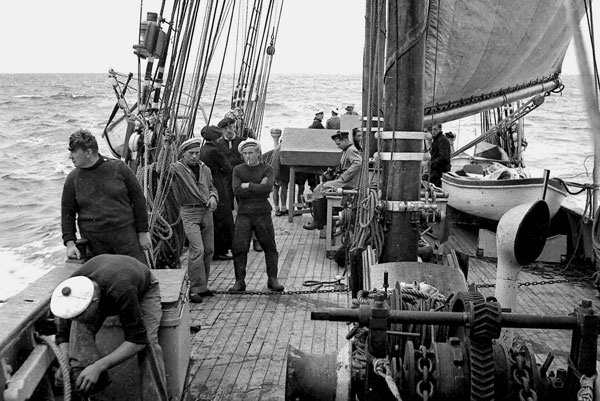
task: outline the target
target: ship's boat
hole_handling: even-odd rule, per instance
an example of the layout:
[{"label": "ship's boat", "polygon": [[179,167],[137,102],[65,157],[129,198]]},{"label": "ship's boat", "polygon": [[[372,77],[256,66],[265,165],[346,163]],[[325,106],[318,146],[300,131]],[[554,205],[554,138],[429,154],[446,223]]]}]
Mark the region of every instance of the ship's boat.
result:
[{"label": "ship's boat", "polygon": [[448,193],[448,205],[456,209],[474,216],[491,220],[498,221],[507,211],[520,204],[531,203],[543,198],[549,205],[551,219],[558,212],[563,200],[568,196],[561,182],[554,180],[549,180],[546,184],[543,178],[493,179],[462,177],[454,173],[445,173],[442,178],[443,189]]}]

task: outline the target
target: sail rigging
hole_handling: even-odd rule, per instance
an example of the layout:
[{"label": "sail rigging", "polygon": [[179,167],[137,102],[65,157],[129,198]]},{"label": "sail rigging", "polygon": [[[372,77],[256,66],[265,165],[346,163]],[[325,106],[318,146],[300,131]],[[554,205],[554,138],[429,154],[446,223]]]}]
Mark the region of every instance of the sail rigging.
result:
[{"label": "sail rigging", "polygon": [[[172,177],[169,166],[177,157],[177,148],[182,142],[195,135],[195,127],[215,124],[226,115],[214,115],[224,73],[237,77],[237,85],[232,81],[232,109],[228,114],[235,118],[241,136],[260,136],[268,83],[282,8],[283,0],[250,0],[246,1],[216,0],[203,1],[174,1],[170,9],[164,1],[159,12],[148,12],[145,20],[140,22],[140,40],[133,47],[138,59],[137,75],[109,71],[117,102],[104,131],[104,135],[114,155],[128,163],[137,173],[148,201],[148,207],[151,212],[150,229],[153,241],[153,251],[149,258],[149,263],[158,267],[176,266],[185,241],[173,195],[170,190]],[[209,76],[218,71],[216,81],[208,85]],[[237,52],[237,46],[243,46],[244,52]],[[232,36],[233,31],[239,37],[234,40]],[[247,19],[248,9],[252,15]]]},{"label": "sail rigging", "polygon": [[[572,30],[567,18],[563,0],[496,1],[490,9],[490,2],[485,0],[433,0],[428,3],[425,60],[425,105],[426,121],[436,114],[435,122],[439,123],[474,114],[507,103],[505,97],[511,97],[510,102],[531,97],[548,91],[559,85],[558,78],[566,51],[572,37]],[[579,21],[584,14],[585,8],[583,2],[570,1]]]}]

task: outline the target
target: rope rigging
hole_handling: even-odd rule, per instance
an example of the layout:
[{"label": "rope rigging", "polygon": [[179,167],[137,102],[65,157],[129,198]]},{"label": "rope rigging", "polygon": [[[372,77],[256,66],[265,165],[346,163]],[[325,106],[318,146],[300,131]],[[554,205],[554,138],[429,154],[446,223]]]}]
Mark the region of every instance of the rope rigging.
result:
[{"label": "rope rigging", "polygon": [[[140,17],[139,42],[133,47],[138,59],[137,75],[109,71],[117,102],[103,132],[116,157],[122,157],[134,170],[144,190],[150,215],[149,226],[153,247],[149,260],[150,265],[176,266],[185,240],[174,196],[170,190],[173,178],[170,166],[177,158],[177,149],[181,143],[194,135],[194,128],[201,110],[205,125],[210,124],[224,72],[231,53],[230,42],[234,25],[245,23],[236,13],[236,5],[241,10],[245,5],[233,0],[213,0],[202,7],[201,2],[176,0],[170,10],[162,0],[159,14],[149,13],[146,21],[142,21],[143,1],[140,1]],[[256,131],[260,131],[272,61],[284,0],[253,0],[246,3],[252,6],[252,22],[246,29],[237,31],[245,34],[245,51],[238,83],[248,89],[245,113],[246,126]],[[207,84],[212,64],[219,63],[216,85],[208,90]],[[162,43],[151,48],[148,31],[156,32]],[[210,99],[211,105],[207,114],[201,104],[203,98]],[[119,124],[128,126],[125,138],[120,137]],[[135,97],[135,101],[128,101],[126,97]]]}]

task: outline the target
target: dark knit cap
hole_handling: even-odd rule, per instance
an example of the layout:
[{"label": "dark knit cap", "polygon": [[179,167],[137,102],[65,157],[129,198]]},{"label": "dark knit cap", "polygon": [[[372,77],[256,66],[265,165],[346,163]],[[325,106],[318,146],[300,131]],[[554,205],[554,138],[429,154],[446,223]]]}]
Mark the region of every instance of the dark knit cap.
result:
[{"label": "dark knit cap", "polygon": [[210,125],[212,126],[205,127],[202,129],[201,134],[202,137],[207,140],[214,140],[219,138],[222,136],[222,132],[220,128]]},{"label": "dark knit cap", "polygon": [[231,118],[227,117],[223,118],[218,124],[218,127],[221,128],[225,128],[235,123],[235,120]]},{"label": "dark knit cap", "polygon": [[337,139],[341,140],[348,139],[349,135],[349,132],[347,131],[337,131],[336,133],[331,136],[332,140],[336,140]]}]

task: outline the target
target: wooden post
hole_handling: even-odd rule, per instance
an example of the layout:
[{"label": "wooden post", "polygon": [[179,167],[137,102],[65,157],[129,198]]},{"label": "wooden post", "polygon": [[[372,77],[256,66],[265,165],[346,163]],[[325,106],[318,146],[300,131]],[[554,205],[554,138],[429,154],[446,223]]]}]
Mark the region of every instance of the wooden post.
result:
[{"label": "wooden post", "polygon": [[[388,2],[388,27],[385,75],[384,124],[385,131],[393,131],[399,133],[403,131],[423,132],[424,107],[423,95],[424,89],[424,46],[425,34],[410,34],[419,24],[423,24],[426,17],[425,2],[418,0],[402,0]],[[386,212],[388,231],[385,238],[382,256],[383,262],[402,261],[417,261],[419,225],[416,221],[411,222],[411,216],[416,219],[419,212]],[[421,162],[392,159],[383,163],[383,199],[389,201],[419,201],[421,177]],[[385,142],[383,151],[392,153],[407,152],[421,152],[421,142],[403,139],[397,139]],[[407,45],[407,41],[416,41],[404,54],[398,54],[399,49]]]},{"label": "wooden post", "polygon": [[[363,135],[369,142],[369,157],[372,157],[377,148],[377,140],[373,134],[379,125],[379,115],[382,110],[382,106],[379,102],[383,89],[383,83],[381,79],[384,66],[385,44],[385,1],[381,0],[367,0],[366,5],[365,28],[365,45],[363,55],[362,99]],[[380,21],[383,26],[376,26],[374,36],[371,35],[373,29],[372,22],[374,19]],[[369,94],[371,99],[371,115],[369,115]],[[370,83],[375,80],[372,93]],[[373,128],[369,133],[368,129],[369,125]],[[371,124],[368,124],[368,119],[371,119]],[[374,71],[377,75],[373,76]],[[373,15],[378,18],[372,18]],[[376,8],[373,3],[376,3]]]}]

